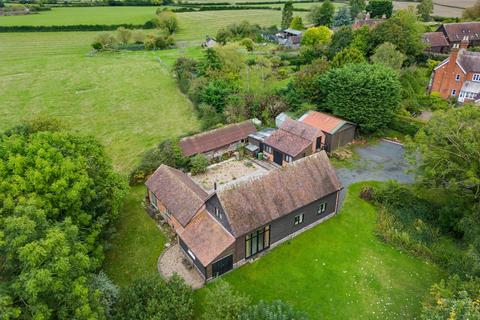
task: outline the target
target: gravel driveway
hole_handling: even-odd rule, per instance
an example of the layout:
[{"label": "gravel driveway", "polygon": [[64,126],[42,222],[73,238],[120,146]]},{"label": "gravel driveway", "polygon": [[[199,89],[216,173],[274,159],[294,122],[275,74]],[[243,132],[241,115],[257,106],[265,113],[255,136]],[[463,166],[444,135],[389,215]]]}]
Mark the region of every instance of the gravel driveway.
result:
[{"label": "gravel driveway", "polygon": [[357,182],[366,181],[381,181],[396,180],[402,183],[412,183],[414,180],[414,175],[405,171],[410,168],[404,156],[404,147],[398,144],[382,140],[376,144],[363,147],[356,147],[355,150],[361,158],[355,164],[353,169],[349,168],[340,168],[336,170],[338,176],[344,187],[339,198],[342,203],[349,185]]}]

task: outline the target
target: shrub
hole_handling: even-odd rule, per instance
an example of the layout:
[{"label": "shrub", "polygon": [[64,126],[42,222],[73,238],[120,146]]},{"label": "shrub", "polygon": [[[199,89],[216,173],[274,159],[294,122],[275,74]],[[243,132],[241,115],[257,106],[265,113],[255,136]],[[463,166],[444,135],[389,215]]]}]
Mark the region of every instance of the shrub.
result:
[{"label": "shrub", "polygon": [[200,95],[200,102],[208,104],[214,107],[217,112],[221,113],[226,105],[227,99],[237,91],[235,84],[231,81],[222,79],[213,79],[208,82],[206,86],[202,88]]},{"label": "shrub", "polygon": [[167,320],[186,319],[191,319],[193,316],[193,291],[184,282],[181,278],[175,275],[169,280],[164,280],[157,274],[152,276],[143,278],[136,280],[130,285],[122,290],[118,303],[116,305],[113,319],[118,320],[145,319],[163,319]]},{"label": "shrub", "polygon": [[138,31],[133,32],[132,37],[134,43],[137,44],[142,44],[144,43],[145,35],[142,31],[136,30]]},{"label": "shrub", "polygon": [[105,272],[101,271],[97,274],[93,274],[91,278],[91,288],[100,292],[101,296],[99,300],[105,311],[107,318],[111,316],[113,308],[118,299],[120,291],[118,287],[113,283]]},{"label": "shrub", "polygon": [[189,91],[192,80],[198,75],[198,64],[197,60],[181,57],[176,60],[173,69],[174,74],[180,89],[183,93],[187,93]]},{"label": "shrub", "polygon": [[118,41],[122,44],[128,44],[132,37],[132,31],[123,27],[119,27],[117,30],[117,37]]},{"label": "shrub", "polygon": [[409,135],[412,137],[423,127],[424,123],[411,117],[402,116],[400,115],[396,115],[392,120],[388,126],[389,128],[397,131],[404,134]]},{"label": "shrub", "polygon": [[158,18],[158,26],[165,29],[169,34],[173,34],[174,33],[178,30],[179,26],[176,14],[170,11],[163,11],[157,14]]},{"label": "shrub", "polygon": [[220,279],[215,285],[208,289],[204,301],[204,311],[203,319],[208,320],[214,319],[237,320],[239,315],[243,313],[248,308],[249,299],[233,290],[233,288],[226,282]]},{"label": "shrub", "polygon": [[245,38],[239,43],[247,49],[247,51],[253,51],[254,49],[254,43],[252,39],[248,38]]},{"label": "shrub", "polygon": [[190,168],[191,166],[190,172],[194,175],[205,172],[206,171],[209,164],[209,161],[204,154],[196,154],[190,161]]},{"label": "shrub", "polygon": [[114,44],[116,43],[116,39],[109,33],[104,32],[96,36],[92,45],[95,49],[99,48],[102,50],[110,49],[113,48]]}]

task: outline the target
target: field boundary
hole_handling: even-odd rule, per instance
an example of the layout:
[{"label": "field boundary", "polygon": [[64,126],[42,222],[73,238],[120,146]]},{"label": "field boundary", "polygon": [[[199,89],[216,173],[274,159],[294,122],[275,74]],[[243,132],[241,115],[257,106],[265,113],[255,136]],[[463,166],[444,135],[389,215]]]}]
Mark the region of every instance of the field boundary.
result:
[{"label": "field boundary", "polygon": [[110,31],[115,30],[121,27],[129,29],[154,29],[154,26],[148,23],[143,24],[123,24],[101,25],[69,25],[47,26],[30,26],[26,25],[20,26],[0,26],[0,33],[21,32],[63,32],[86,31]]}]

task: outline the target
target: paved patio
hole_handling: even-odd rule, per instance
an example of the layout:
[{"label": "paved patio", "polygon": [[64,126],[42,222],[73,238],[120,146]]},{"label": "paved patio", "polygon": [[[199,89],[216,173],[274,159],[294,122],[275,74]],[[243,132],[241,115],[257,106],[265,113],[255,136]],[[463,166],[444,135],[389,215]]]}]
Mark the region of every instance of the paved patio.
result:
[{"label": "paved patio", "polygon": [[189,285],[194,289],[200,288],[204,285],[204,281],[202,277],[190,261],[186,258],[185,254],[181,250],[180,245],[177,243],[170,247],[165,250],[159,257],[157,267],[160,274],[165,278],[169,278],[175,274],[175,273],[185,280],[185,282]]}]

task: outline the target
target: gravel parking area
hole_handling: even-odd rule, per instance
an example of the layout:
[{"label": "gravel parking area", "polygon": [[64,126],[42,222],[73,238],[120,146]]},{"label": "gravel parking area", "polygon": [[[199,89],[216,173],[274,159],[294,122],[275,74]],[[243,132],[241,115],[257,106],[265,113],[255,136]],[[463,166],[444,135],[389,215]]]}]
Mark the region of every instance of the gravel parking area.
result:
[{"label": "gravel parking area", "polygon": [[383,140],[376,144],[354,148],[360,158],[353,168],[340,168],[336,170],[338,176],[344,187],[340,197],[342,203],[346,190],[350,184],[363,181],[381,181],[396,180],[402,183],[412,183],[414,180],[414,175],[406,171],[412,167],[407,162],[404,156],[404,150],[403,145]]}]

